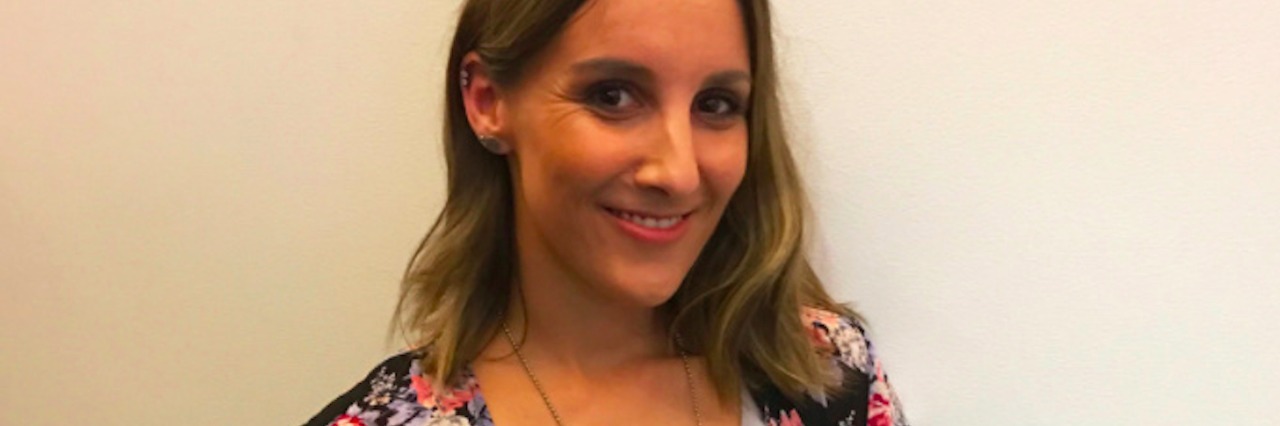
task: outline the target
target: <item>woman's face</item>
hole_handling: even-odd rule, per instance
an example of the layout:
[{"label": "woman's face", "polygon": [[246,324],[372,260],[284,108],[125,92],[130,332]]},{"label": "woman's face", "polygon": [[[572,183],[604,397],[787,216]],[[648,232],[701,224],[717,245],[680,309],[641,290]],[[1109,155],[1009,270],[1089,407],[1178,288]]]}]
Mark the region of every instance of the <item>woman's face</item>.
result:
[{"label": "woman's face", "polygon": [[743,178],[747,153],[748,129],[745,114],[751,91],[749,52],[742,14],[735,0],[602,0],[589,2],[527,70],[518,84],[500,96],[505,118],[501,133],[511,145],[517,236],[522,262],[540,263],[553,269],[552,276],[582,284],[597,294],[633,305],[658,306],[673,294],[713,232],[729,200]]}]

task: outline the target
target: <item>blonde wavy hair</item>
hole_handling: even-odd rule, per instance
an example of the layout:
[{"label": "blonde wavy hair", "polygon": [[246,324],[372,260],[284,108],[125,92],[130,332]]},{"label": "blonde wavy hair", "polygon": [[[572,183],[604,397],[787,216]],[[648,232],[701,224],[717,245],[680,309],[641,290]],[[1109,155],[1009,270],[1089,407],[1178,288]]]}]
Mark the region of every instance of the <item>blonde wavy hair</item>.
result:
[{"label": "blonde wavy hair", "polygon": [[[671,331],[681,336],[684,349],[705,358],[719,397],[727,401],[737,397],[741,384],[756,387],[771,384],[791,396],[839,389],[829,363],[818,356],[799,314],[804,306],[814,307],[856,318],[854,311],[833,301],[810,266],[805,250],[807,200],[785,136],[780,107],[768,0],[739,0],[751,54],[752,94],[749,113],[748,159],[744,179],[730,200],[721,221],[674,296],[661,307]],[[586,0],[470,0],[464,5],[453,40],[445,80],[444,152],[448,168],[447,199],[443,209],[414,253],[405,272],[393,326],[412,347],[431,348],[421,352],[424,371],[451,384],[499,331],[500,320],[510,301],[515,270],[512,181],[505,158],[484,151],[466,119],[458,76],[463,55],[474,51],[480,56],[497,86],[516,86],[526,65],[557,36]]]}]

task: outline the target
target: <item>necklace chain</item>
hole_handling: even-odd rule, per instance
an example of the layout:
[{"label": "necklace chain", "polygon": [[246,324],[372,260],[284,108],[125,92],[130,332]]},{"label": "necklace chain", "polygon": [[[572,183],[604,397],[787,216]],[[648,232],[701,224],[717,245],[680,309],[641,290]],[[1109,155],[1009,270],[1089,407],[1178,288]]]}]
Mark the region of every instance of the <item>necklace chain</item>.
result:
[{"label": "necklace chain", "polygon": [[[533,371],[513,337],[505,321],[502,321],[503,332],[511,346],[523,369],[533,384],[536,390],[558,426],[564,426],[564,422],[559,413],[551,402],[540,381]],[[678,348],[686,378],[686,383],[690,393],[692,406],[695,418],[695,425],[702,426],[701,415],[691,369],[686,352],[682,348]],[[677,335],[676,340],[677,346],[679,346],[679,339]]]}]

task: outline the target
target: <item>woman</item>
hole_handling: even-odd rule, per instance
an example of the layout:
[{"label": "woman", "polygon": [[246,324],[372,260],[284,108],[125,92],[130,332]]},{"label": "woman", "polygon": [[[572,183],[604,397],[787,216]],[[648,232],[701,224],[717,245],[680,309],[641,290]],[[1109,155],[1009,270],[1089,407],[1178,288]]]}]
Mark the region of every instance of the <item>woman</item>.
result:
[{"label": "woman", "polygon": [[413,350],[388,360],[308,422],[314,425],[651,425],[684,424],[905,425],[896,400],[853,312],[832,301],[811,269],[803,249],[805,199],[781,127],[767,0],[538,0],[472,0],[465,4],[451,49],[446,97],[445,152],[450,170],[446,207],[410,263],[396,314]]}]

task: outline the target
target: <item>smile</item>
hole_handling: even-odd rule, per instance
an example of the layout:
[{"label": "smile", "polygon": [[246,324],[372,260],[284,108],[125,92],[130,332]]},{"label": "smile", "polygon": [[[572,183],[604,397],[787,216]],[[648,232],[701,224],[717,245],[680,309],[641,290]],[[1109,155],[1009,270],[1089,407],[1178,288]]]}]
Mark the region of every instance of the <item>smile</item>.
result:
[{"label": "smile", "polygon": [[688,230],[689,219],[693,212],[671,215],[658,215],[647,213],[641,213],[621,210],[605,207],[606,212],[614,218],[615,222],[623,233],[642,242],[654,244],[668,244],[679,240]]},{"label": "smile", "polygon": [[643,215],[614,209],[606,208],[612,215],[621,219],[646,228],[657,229],[669,229],[675,226],[684,220],[688,215],[681,215],[662,217],[647,216]]}]

